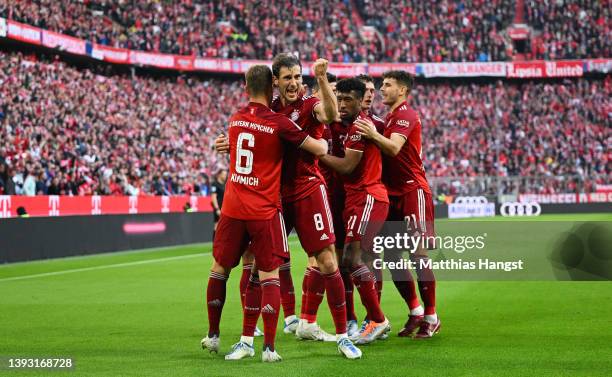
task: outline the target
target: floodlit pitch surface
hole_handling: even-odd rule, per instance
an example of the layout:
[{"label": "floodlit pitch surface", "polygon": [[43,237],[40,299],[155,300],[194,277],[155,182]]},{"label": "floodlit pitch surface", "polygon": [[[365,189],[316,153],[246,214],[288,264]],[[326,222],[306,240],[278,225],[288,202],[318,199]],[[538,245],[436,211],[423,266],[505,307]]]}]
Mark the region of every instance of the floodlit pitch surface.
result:
[{"label": "floodlit pitch surface", "polygon": [[[428,341],[399,338],[395,335],[405,320],[405,305],[390,281],[385,283],[382,306],[392,325],[392,335],[387,340],[363,347],[363,360],[349,361],[337,354],[334,344],[298,341],[293,336],[284,334],[279,322],[277,349],[285,360],[277,364],[263,364],[260,360],[262,338],[256,338],[256,358],[227,363],[222,356],[240,336],[242,320],[238,290],[239,270],[235,271],[228,283],[228,294],[221,325],[222,345],[220,355],[211,355],[200,348],[200,340],[207,328],[204,295],[211,258],[211,245],[193,246],[72,258],[0,266],[0,357],[72,357],[76,368],[64,372],[39,370],[15,372],[1,370],[0,375],[45,375],[54,374],[86,376],[288,376],[523,376],[609,376],[612,369],[612,283],[608,281],[595,282],[547,281],[444,281],[438,283],[438,312],[443,324],[441,333]],[[296,239],[291,238],[293,273],[299,311],[299,293],[306,259]],[[565,215],[536,217],[528,221],[612,221],[611,215]],[[325,300],[320,309],[319,323],[330,332],[333,327]],[[359,318],[365,313],[357,304]]]}]

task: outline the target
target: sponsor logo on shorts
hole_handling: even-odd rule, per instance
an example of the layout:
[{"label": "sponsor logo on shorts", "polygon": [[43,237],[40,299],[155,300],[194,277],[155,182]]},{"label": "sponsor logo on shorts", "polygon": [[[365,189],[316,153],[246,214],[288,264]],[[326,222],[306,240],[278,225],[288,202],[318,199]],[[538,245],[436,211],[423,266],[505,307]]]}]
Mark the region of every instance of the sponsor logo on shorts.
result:
[{"label": "sponsor logo on shorts", "polygon": [[352,230],[348,232],[347,237],[353,237],[353,233]]},{"label": "sponsor logo on shorts", "polygon": [[268,304],[262,308],[261,311],[263,313],[268,313],[272,314],[276,313],[275,309],[269,304]]},{"label": "sponsor logo on shorts", "polygon": [[321,241],[326,240],[327,240],[330,238],[324,233],[320,238]]}]

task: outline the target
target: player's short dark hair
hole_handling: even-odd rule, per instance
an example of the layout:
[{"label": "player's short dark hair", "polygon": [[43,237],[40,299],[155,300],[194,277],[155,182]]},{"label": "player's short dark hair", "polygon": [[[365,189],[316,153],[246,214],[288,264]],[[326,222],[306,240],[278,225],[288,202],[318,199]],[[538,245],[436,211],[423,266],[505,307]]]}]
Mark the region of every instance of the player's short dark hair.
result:
[{"label": "player's short dark hair", "polygon": [[271,89],[272,83],[272,73],[269,67],[265,65],[252,65],[248,70],[245,75],[246,85],[246,89],[247,93],[251,96],[259,95],[267,93]]},{"label": "player's short dark hair", "polygon": [[288,53],[279,53],[274,57],[272,65],[272,71],[274,76],[278,78],[282,67],[291,68],[295,66],[302,68],[300,61],[295,55]]},{"label": "player's short dark hair", "polygon": [[382,77],[383,79],[390,78],[394,79],[401,85],[407,86],[408,90],[412,89],[414,85],[414,76],[406,71],[398,70],[392,70],[383,73]]},{"label": "player's short dark hair", "polygon": [[[326,74],[328,82],[330,83],[337,82],[337,76],[331,73],[327,72]],[[316,80],[314,80],[314,82],[312,90],[314,91],[318,91],[319,89],[318,81]]]},{"label": "player's short dark hair", "polygon": [[356,78],[346,78],[338,81],[336,85],[336,89],[337,93],[350,93],[351,91],[355,91],[359,98],[363,98],[366,88],[364,83]]},{"label": "player's short dark hair", "polygon": [[369,75],[365,74],[361,74],[355,77],[355,78],[365,83],[370,83],[368,82],[374,83],[374,78]]}]

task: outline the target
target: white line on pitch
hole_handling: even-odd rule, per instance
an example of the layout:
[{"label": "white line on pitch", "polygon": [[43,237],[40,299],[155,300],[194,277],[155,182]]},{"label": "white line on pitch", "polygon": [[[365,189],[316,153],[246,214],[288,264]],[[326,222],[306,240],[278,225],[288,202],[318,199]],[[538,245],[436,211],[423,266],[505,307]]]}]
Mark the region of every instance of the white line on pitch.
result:
[{"label": "white line on pitch", "polygon": [[115,264],[97,266],[51,272],[29,275],[4,278],[0,279],[0,282],[20,280],[42,277],[61,275],[65,274],[113,268],[125,267],[155,263],[176,260],[187,259],[211,255],[211,253],[201,253],[199,254],[193,254],[178,256],[161,258],[130,262]]}]

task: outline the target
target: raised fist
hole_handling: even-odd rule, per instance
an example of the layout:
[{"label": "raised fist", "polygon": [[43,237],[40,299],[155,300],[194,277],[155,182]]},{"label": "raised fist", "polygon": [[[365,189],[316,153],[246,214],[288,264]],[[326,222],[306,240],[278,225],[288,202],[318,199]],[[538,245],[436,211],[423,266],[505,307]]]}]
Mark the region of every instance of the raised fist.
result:
[{"label": "raised fist", "polygon": [[328,66],[328,61],[325,59],[320,58],[315,61],[315,62],[313,66],[313,70],[315,77],[326,77],[327,70]]}]

